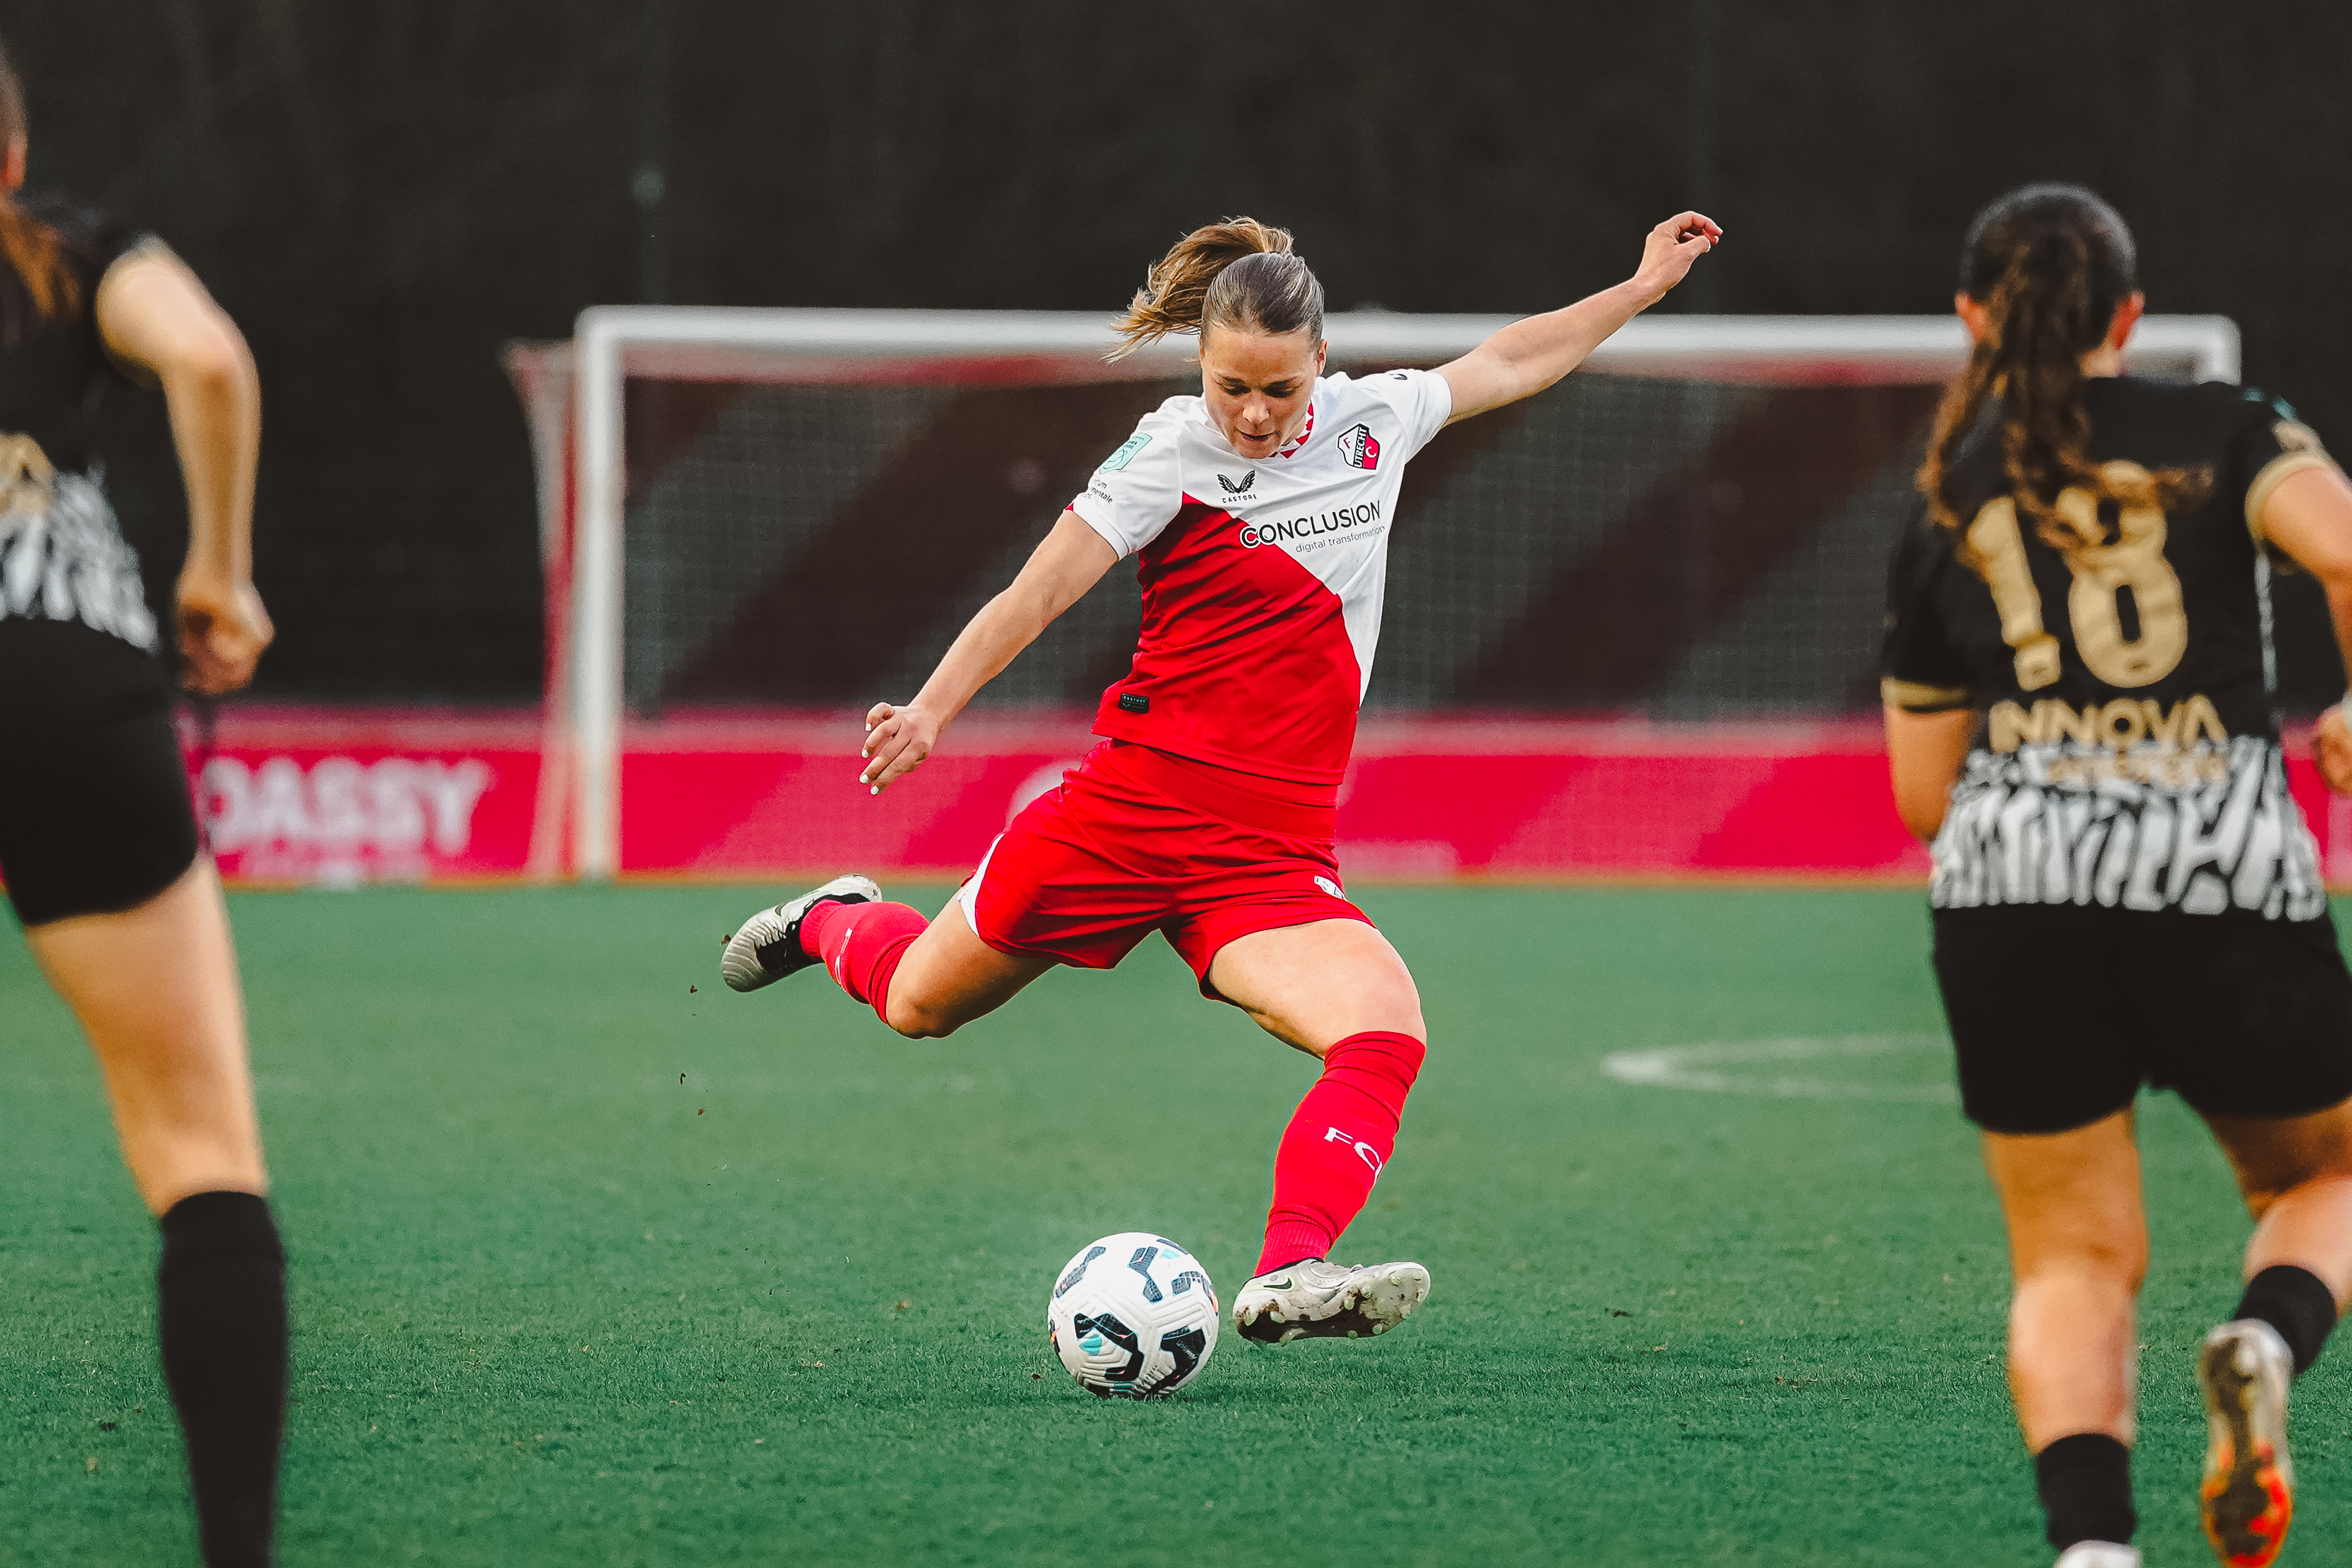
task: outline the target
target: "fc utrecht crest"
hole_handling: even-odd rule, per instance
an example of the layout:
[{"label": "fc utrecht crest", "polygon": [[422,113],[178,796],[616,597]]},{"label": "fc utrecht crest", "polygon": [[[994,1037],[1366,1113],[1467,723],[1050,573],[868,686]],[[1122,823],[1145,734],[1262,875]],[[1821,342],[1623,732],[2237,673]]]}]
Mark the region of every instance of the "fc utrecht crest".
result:
[{"label": "fc utrecht crest", "polygon": [[1220,472],[1217,476],[1220,485],[1225,493],[1237,495],[1248,492],[1253,485],[1255,477],[1255,468],[1248,470],[1237,482]]},{"label": "fc utrecht crest", "polygon": [[1337,448],[1343,461],[1349,466],[1367,470],[1376,469],[1380,453],[1380,445],[1366,425],[1360,423],[1342,432],[1337,438]]}]

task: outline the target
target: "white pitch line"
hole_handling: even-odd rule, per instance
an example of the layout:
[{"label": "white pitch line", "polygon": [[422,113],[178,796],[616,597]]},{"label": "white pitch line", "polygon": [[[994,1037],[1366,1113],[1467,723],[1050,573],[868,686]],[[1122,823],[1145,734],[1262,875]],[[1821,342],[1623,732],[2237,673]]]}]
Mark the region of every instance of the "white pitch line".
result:
[{"label": "white pitch line", "polygon": [[1647,1086],[1760,1097],[1948,1104],[1958,1102],[1958,1089],[1950,1082],[1903,1084],[1747,1071],[1788,1063],[1932,1054],[1948,1060],[1950,1043],[1941,1035],[1892,1034],[1683,1045],[1613,1052],[1602,1059],[1602,1072],[1622,1081]]}]

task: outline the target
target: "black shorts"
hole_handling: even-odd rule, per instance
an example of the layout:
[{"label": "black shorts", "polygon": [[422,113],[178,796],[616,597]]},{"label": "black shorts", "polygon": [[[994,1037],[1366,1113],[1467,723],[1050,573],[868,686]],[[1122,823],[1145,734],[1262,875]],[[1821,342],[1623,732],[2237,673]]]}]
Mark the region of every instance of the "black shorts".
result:
[{"label": "black shorts", "polygon": [[1990,1132],[2042,1133],[2077,1129],[2132,1104],[2142,1084],[2175,1090],[2201,1114],[2279,1118],[2318,1111],[2352,1097],[2352,985],[2330,916],[2301,922],[2054,905],[1936,910],[1934,963],[1957,1052],[1963,1106],[1969,1120]]},{"label": "black shorts", "polygon": [[159,661],[120,639],[79,624],[0,616],[0,875],[18,919],[28,927],[78,915],[122,911],[144,902],[177,880],[195,859],[199,844],[186,768],[172,721],[173,694]]}]

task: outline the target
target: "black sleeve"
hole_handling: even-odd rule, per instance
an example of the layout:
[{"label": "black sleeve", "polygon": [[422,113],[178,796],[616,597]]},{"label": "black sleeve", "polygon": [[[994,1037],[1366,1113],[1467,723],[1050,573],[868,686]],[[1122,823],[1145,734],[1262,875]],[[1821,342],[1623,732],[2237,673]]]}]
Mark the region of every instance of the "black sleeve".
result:
[{"label": "black sleeve", "polygon": [[106,347],[96,321],[95,302],[108,272],[124,258],[163,243],[149,228],[121,221],[110,214],[54,197],[35,197],[22,203],[24,211],[57,233],[81,289],[78,329],[93,347],[98,375],[127,385],[151,387],[155,384],[142,371],[118,361]]},{"label": "black sleeve", "polygon": [[2256,541],[2263,542],[2262,510],[2281,480],[2308,468],[2335,466],[2317,436],[2286,403],[2250,386],[2240,399],[2230,439],[2230,460],[2234,483],[2242,486],[2242,506],[2247,526]]},{"label": "black sleeve", "polygon": [[110,214],[52,197],[27,198],[21,205],[26,214],[54,230],[60,237],[69,256],[92,287],[122,257],[151,243],[159,243],[155,236],[144,226],[127,223]]},{"label": "black sleeve", "polygon": [[1882,693],[1886,703],[1919,714],[1972,707],[1974,694],[1964,661],[1947,636],[1935,595],[1945,572],[1956,566],[1949,533],[1926,518],[1924,510],[1905,529],[1892,564],[1881,664]]}]

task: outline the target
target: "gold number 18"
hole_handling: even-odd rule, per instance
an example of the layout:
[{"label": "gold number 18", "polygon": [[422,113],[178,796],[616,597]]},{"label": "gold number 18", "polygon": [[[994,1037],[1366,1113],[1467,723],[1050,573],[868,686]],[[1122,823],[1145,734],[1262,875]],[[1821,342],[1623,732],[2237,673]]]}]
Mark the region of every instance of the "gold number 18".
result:
[{"label": "gold number 18", "polygon": [[[2119,539],[2113,544],[2082,545],[2064,552],[2073,580],[2067,602],[2077,649],[2093,675],[2111,687],[2134,688],[2153,684],[2176,669],[2187,648],[2188,632],[2180,581],[2163,553],[2168,523],[2162,510],[2150,505],[2121,509]],[[1969,528],[1968,542],[1981,562],[2000,620],[2003,639],[2012,647],[2020,689],[2032,691],[2055,682],[2062,664],[2057,639],[2044,628],[2041,599],[2032,583],[2013,500],[2004,495],[1986,504]],[[2071,488],[2059,494],[2054,509],[2086,538],[2099,537],[2096,498],[2086,489]],[[2118,599],[2123,587],[2132,589],[2140,635],[2128,640],[2123,634]],[[2146,471],[2120,459],[2102,466],[2102,476],[2115,483],[2146,479]]]}]

